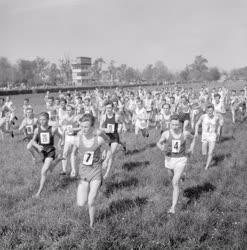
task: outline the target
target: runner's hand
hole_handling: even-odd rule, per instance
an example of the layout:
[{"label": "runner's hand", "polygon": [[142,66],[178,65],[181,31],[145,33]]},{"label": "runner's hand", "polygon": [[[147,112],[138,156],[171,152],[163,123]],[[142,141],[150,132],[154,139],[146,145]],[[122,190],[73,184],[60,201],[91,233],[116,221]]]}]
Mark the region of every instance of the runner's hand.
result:
[{"label": "runner's hand", "polygon": [[39,145],[38,150],[40,152],[42,152],[44,148],[43,146]]}]

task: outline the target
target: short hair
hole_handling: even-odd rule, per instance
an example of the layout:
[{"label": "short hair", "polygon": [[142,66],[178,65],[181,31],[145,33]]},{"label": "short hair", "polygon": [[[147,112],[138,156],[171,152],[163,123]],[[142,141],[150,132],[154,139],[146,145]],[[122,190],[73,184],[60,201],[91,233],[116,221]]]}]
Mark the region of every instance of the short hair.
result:
[{"label": "short hair", "polygon": [[217,97],[221,98],[221,95],[217,93],[215,94],[214,95],[215,99]]},{"label": "short hair", "polygon": [[171,122],[173,120],[178,120],[179,122],[179,116],[176,114],[175,114],[171,116],[170,118]]},{"label": "short hair", "polygon": [[33,113],[33,108],[32,107],[28,107],[26,110],[26,113],[28,111],[32,111]]},{"label": "short hair", "polygon": [[72,105],[68,104],[66,107],[66,110],[69,106],[73,111],[74,109],[74,107]]},{"label": "short hair", "polygon": [[105,106],[111,105],[113,108],[113,102],[109,100],[105,102]]},{"label": "short hair", "polygon": [[29,102],[29,98],[26,98],[23,100]]},{"label": "short hair", "polygon": [[52,96],[51,96],[47,98],[49,99],[47,100],[51,100],[54,101],[54,97]]},{"label": "short hair", "polygon": [[60,104],[61,102],[65,102],[65,104],[67,104],[67,100],[65,98],[61,98],[60,100]]},{"label": "short hair", "polygon": [[89,114],[84,114],[79,120],[80,123],[85,122],[90,122],[91,127],[93,127],[95,123],[95,117],[93,115]]},{"label": "short hair", "polygon": [[208,106],[207,104],[207,109],[211,109],[210,108],[214,109],[214,105],[213,104],[209,104]]},{"label": "short hair", "polygon": [[49,119],[49,114],[47,112],[44,112],[40,113],[39,117],[47,117],[45,118]]},{"label": "short hair", "polygon": [[168,106],[169,110],[171,107],[169,103],[164,103],[162,106],[163,109],[165,107],[163,106]]}]

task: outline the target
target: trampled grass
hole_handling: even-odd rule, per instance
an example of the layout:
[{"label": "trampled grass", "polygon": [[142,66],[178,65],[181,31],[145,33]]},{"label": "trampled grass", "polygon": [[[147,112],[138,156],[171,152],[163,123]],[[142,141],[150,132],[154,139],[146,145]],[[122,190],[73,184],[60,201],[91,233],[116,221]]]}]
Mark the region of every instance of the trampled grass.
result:
[{"label": "trampled grass", "polygon": [[[0,142],[1,151],[0,162],[0,249],[246,249],[247,243],[247,189],[246,122],[237,125],[234,130],[228,116],[223,134],[224,140],[217,145],[213,165],[208,171],[204,170],[204,160],[201,154],[201,147],[200,140],[197,141],[195,153],[190,159],[186,172],[186,179],[181,185],[181,191],[176,216],[166,214],[171,204],[171,183],[163,163],[162,153],[156,148],[155,144],[159,137],[159,131],[152,130],[149,139],[139,137],[136,141],[133,135],[128,133],[123,139],[127,142],[128,154],[118,152],[111,175],[103,185],[97,200],[97,211],[95,229],[90,231],[88,213],[87,208],[79,209],[76,205],[76,194],[77,182],[58,176],[62,166],[58,166],[48,178],[46,186],[40,199],[31,198],[38,188],[40,173],[40,166],[34,166],[23,142],[17,142],[18,138],[13,139],[6,137],[4,142]],[[39,96],[32,96],[31,103],[38,103]],[[42,109],[43,103],[35,107],[36,112]],[[20,104],[24,97],[18,97],[16,101]]]}]

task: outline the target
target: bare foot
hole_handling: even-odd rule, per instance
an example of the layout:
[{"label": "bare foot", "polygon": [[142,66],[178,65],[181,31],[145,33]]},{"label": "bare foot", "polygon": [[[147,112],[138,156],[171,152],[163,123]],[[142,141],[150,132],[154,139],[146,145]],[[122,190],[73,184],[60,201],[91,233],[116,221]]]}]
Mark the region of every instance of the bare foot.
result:
[{"label": "bare foot", "polygon": [[36,193],[33,197],[33,198],[37,198],[35,199],[40,198],[40,193]]},{"label": "bare foot", "polygon": [[76,172],[75,171],[71,171],[70,176],[71,178],[75,178],[76,176]]},{"label": "bare foot", "polygon": [[175,214],[175,209],[174,208],[170,208],[168,211],[169,214]]}]

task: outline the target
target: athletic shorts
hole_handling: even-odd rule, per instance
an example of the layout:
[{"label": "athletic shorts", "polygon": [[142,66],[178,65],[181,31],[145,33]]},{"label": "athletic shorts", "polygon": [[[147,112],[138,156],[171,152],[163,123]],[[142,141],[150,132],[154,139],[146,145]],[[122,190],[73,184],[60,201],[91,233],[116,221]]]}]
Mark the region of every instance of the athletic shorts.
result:
[{"label": "athletic shorts", "polygon": [[190,118],[190,117],[189,113],[180,113],[179,116],[179,121],[183,123],[184,121],[188,120],[189,122]]},{"label": "athletic shorts", "polygon": [[202,133],[202,136],[201,141],[204,142],[215,142],[217,137],[216,134],[217,133]]},{"label": "athletic shorts", "polygon": [[43,162],[44,162],[46,158],[52,158],[54,160],[56,156],[56,151],[54,146],[51,147],[45,148],[43,148],[45,149],[41,151],[43,152],[41,152],[43,156]]},{"label": "athletic shorts", "polygon": [[95,166],[90,166],[80,165],[79,168],[79,173],[78,173],[80,180],[87,181],[85,182],[90,182],[94,180],[101,180],[101,182],[103,178],[102,175],[102,170],[101,165]]},{"label": "athletic shorts", "polygon": [[117,133],[106,133],[107,137],[108,137],[109,145],[111,145],[113,143],[119,143],[120,141],[119,134]]},{"label": "athletic shorts", "polygon": [[172,170],[176,168],[176,169],[180,169],[183,170],[183,167],[184,169],[187,163],[187,157],[170,157],[166,156],[165,159],[165,167],[169,169],[173,169]]}]

